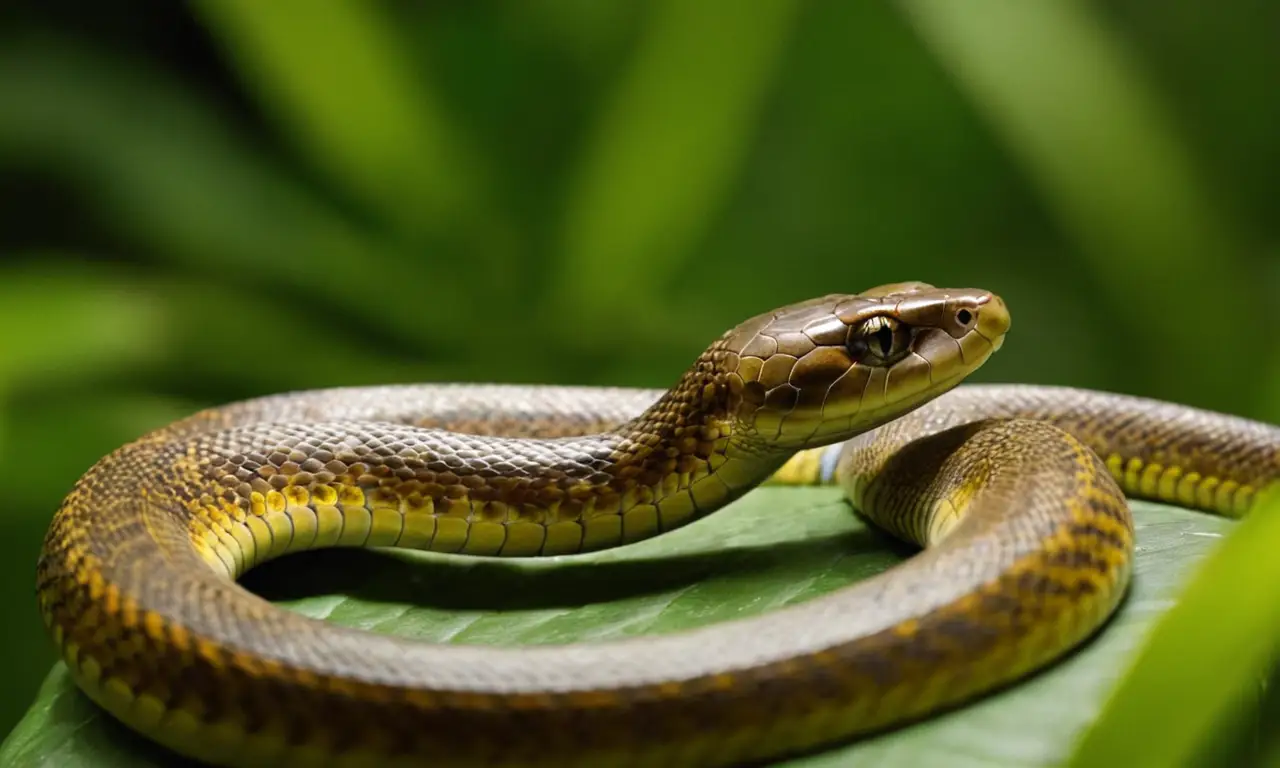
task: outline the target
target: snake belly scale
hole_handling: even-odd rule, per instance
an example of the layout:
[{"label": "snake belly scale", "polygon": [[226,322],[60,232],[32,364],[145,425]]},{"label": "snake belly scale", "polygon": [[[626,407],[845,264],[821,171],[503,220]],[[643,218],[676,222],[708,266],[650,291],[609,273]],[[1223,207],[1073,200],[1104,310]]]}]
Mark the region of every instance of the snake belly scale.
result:
[{"label": "snake belly scale", "polygon": [[[543,765],[712,766],[764,760],[810,750],[956,706],[1052,662],[1097,630],[1120,602],[1130,576],[1135,534],[1125,494],[1236,516],[1246,514],[1280,476],[1280,428],[1149,400],[1065,388],[958,384],[1000,347],[1011,320],[1003,302],[992,293],[899,282],[857,294],[825,296],[751,318],[717,339],[669,390],[459,385],[388,386],[289,393],[210,409],[144,436],[101,459],[73,487],[50,524],[36,573],[43,620],[80,689],[121,723],[181,755],[224,766]],[[579,553],[649,538],[705,517],[762,482],[837,482],[862,517],[923,551],[875,577],[786,609],[693,630],[616,641],[518,648],[436,645],[331,625],[281,609],[237,585],[236,578],[257,564],[294,551],[333,546],[381,546],[512,557]]]}]

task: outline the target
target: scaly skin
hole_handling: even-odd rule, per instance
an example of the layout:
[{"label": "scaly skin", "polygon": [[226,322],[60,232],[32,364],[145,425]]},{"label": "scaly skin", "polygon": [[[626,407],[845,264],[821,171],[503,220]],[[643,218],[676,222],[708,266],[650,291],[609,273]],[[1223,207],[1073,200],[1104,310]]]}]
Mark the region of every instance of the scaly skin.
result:
[{"label": "scaly skin", "polygon": [[[1050,662],[1094,631],[1115,608],[1127,583],[1133,547],[1132,520],[1108,465],[1133,491],[1240,514],[1277,475],[1277,429],[1187,409],[1070,390],[953,387],[998,348],[1010,321],[1002,302],[991,294],[903,283],[851,296],[828,296],[751,319],[717,339],[670,391],[447,385],[330,390],[279,395],[207,411],[152,433],[102,459],[71,491],[52,523],[38,567],[38,595],[46,623],[80,688],[115,717],[172,750],[218,765],[722,765],[809,749],[954,706]],[[803,605],[692,631],[612,642],[518,648],[431,645],[334,626],[277,608],[237,586],[234,579],[258,563],[293,551],[326,546],[398,546],[468,554],[528,556],[582,552],[644,539],[704,517],[769,477],[785,482],[836,481],[869,520],[927,550],[900,567]],[[835,472],[820,473],[824,451],[839,452]]]}]

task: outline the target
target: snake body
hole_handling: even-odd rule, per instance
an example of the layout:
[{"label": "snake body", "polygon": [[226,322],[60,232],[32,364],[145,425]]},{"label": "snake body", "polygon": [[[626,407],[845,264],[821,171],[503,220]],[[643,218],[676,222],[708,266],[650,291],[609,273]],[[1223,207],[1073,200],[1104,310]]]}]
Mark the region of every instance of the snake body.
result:
[{"label": "snake body", "polygon": [[[1040,668],[1087,638],[1113,612],[1128,584],[1135,538],[1125,493],[1232,515],[1244,515],[1280,475],[1280,430],[1270,425],[1147,400],[1064,388],[957,384],[999,348],[1010,322],[1002,301],[991,294],[903,283],[798,304],[752,318],[718,338],[670,390],[448,385],[368,387],[289,393],[211,409],[153,432],[101,459],[73,488],[53,519],[38,562],[37,591],[44,620],[78,686],[117,720],[174,751],[216,765],[559,765],[704,766],[764,760],[812,749],[952,707]],[[820,598],[763,615],[666,635],[603,642],[518,648],[434,645],[325,624],[274,606],[235,583],[248,568],[290,552],[327,546],[387,546],[502,557],[571,554],[638,541],[690,523],[768,481],[840,483],[860,515],[924,551],[895,568]]]}]

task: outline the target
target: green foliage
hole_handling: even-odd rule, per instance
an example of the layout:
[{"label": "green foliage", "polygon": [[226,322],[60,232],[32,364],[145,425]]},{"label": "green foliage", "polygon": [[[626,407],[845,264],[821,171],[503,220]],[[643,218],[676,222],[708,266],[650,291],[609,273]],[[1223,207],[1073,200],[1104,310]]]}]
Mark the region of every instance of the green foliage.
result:
[{"label": "green foliage", "polygon": [[663,0],[651,11],[643,39],[601,107],[601,113],[578,164],[570,171],[563,249],[564,280],[557,285],[556,300],[581,303],[581,311],[606,322],[574,330],[575,343],[603,343],[621,327],[629,335],[638,334],[663,307],[662,292],[676,276],[712,221],[742,166],[767,89],[772,85],[798,10],[794,0],[770,0],[754,4],[750,13],[739,13],[739,4],[728,0],[697,3]]},{"label": "green foliage", "polygon": [[[1265,342],[1260,312],[1264,295],[1249,277],[1249,259],[1226,225],[1187,148],[1164,113],[1166,108],[1114,34],[1083,2],[989,4],[982,14],[947,0],[906,0],[908,16],[1013,155],[1017,156],[1050,210],[1080,246],[1080,267],[1095,273],[1098,293],[1110,296],[1131,337],[1125,349],[1153,376],[1169,381],[1168,397],[1185,398],[1211,387],[1248,387],[1228,366],[1186,366],[1184,358],[1167,353],[1176,347],[1213,347],[1219,332],[1212,324],[1149,322],[1151,318],[1179,316],[1188,295],[1249,296],[1237,321],[1246,346]],[[1134,290],[1157,273],[1167,286],[1160,290]]]},{"label": "green foliage", "polygon": [[[268,564],[249,578],[254,590],[297,612],[343,625],[439,642],[507,645],[602,640],[673,631],[756,614],[824,594],[883,570],[904,556],[902,550],[859,522],[834,489],[763,488],[707,519],[664,536],[621,549],[542,561],[510,561],[403,552],[328,551],[290,557]],[[1164,506],[1139,504],[1136,510],[1142,547],[1131,594],[1107,629],[1075,655],[1010,690],[906,729],[787,763],[796,766],[953,766],[957,768],[1055,765],[1069,755],[1077,734],[1097,716],[1112,684],[1199,561],[1233,525],[1228,521]],[[76,690],[60,664],[48,677],[34,706],[0,750],[0,765],[163,766],[173,762],[102,714]]]},{"label": "green foliage", "polygon": [[229,63],[240,68],[245,84],[319,169],[328,174],[336,186],[357,197],[389,225],[409,233],[449,229],[451,219],[476,213],[478,192],[487,174],[475,148],[468,145],[431,88],[421,87],[424,75],[415,69],[404,38],[393,28],[394,22],[379,6],[350,3],[329,3],[319,13],[310,13],[313,3],[287,0],[268,4],[239,0],[197,3],[196,7],[226,51]]},{"label": "green foliage", "polygon": [[[268,3],[227,0],[126,15],[86,2],[69,14],[41,6],[14,12],[0,32],[0,394],[0,454],[7,466],[0,600],[14,618],[3,648],[12,660],[0,702],[0,728],[22,715],[51,656],[31,599],[32,567],[48,517],[80,471],[129,438],[204,405],[293,388],[419,380],[482,380],[667,385],[708,340],[747,315],[804,297],[907,279],[988,287],[1005,296],[1015,320],[1008,345],[976,378],[1089,386],[1161,397],[1275,421],[1280,417],[1280,341],[1268,330],[1280,281],[1275,221],[1280,221],[1280,104],[1274,97],[1276,7],[1259,3],[1224,8],[1190,0],[1154,4],[986,3],[979,14],[939,0],[841,4],[546,1],[497,5],[310,2]],[[1023,731],[1018,702],[1036,712],[1053,702],[1040,681],[948,719],[878,740],[867,755],[976,755],[973,762],[1064,757],[1070,731]],[[55,674],[6,751],[44,743],[94,717]],[[1074,660],[1044,678],[1092,690],[1082,715],[1045,709],[1082,728],[1120,669],[1119,654],[1093,678]],[[1262,608],[1228,627],[1205,608],[1179,620],[1243,635],[1268,615]],[[761,588],[812,594],[807,575],[782,569]],[[1174,700],[1158,686],[1116,698],[1121,709]],[[67,744],[115,738],[95,719]],[[1268,569],[1244,563],[1233,577],[1263,585]],[[1004,734],[1009,754],[988,755],[990,735]],[[1157,529],[1144,528],[1139,546],[1163,547]],[[1153,617],[1163,605],[1141,604],[1124,615]],[[1237,710],[1278,719],[1276,704]],[[986,729],[988,706],[1007,715]]]}]

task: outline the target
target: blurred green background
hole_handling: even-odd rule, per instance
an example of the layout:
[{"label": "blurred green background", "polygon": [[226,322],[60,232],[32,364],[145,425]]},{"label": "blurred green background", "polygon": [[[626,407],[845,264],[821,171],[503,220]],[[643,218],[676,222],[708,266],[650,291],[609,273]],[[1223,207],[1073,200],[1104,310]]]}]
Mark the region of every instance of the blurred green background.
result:
[{"label": "blurred green background", "polygon": [[148,0],[113,7],[85,2],[7,3],[0,13],[0,443],[5,479],[0,589],[9,624],[0,649],[10,661],[0,695],[0,734],[18,719],[52,660],[34,605],[33,567],[43,530],[62,494],[96,458],[144,431],[205,405],[295,388],[437,379],[664,386],[717,333],[751,314],[814,295],[909,279],[997,290],[1016,318],[1008,345],[976,378],[1077,385],[1153,396],[1280,421],[1280,355],[1274,298],[1280,295],[1280,56],[1274,47],[1280,6],[1260,0],[1081,3],[996,0],[848,3],[547,0],[491,4],[338,0],[217,0],[179,5]]}]

